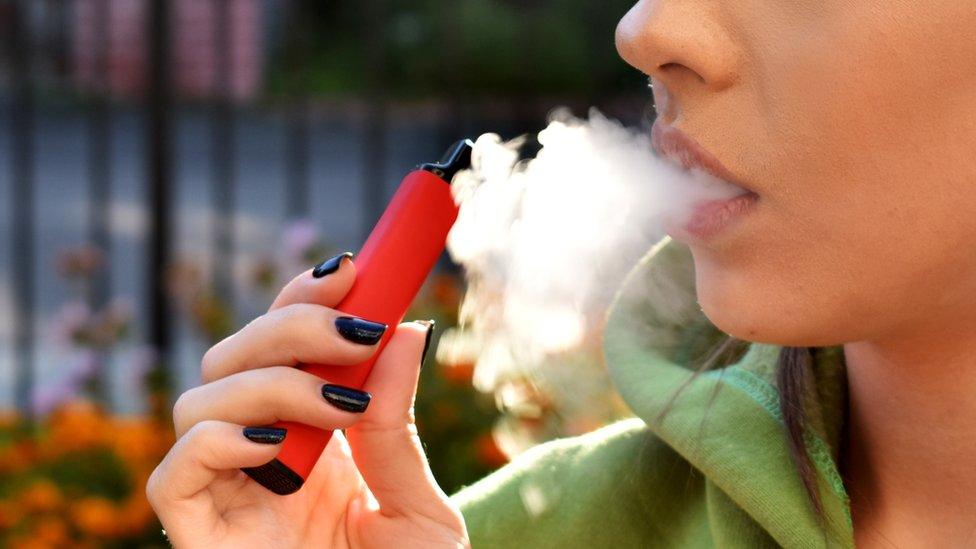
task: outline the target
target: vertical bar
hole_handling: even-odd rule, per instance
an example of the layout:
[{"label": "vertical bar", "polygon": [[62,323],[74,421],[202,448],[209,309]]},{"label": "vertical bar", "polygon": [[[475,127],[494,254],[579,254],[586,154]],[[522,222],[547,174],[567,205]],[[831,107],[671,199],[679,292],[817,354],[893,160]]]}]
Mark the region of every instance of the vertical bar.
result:
[{"label": "vertical bar", "polygon": [[441,50],[443,71],[441,77],[448,93],[444,101],[446,109],[445,116],[440,125],[440,147],[458,140],[465,129],[462,121],[466,110],[462,98],[467,95],[462,92],[458,76],[460,72],[460,60],[459,56],[461,39],[459,26],[455,23],[460,19],[460,5],[456,2],[449,2],[439,10],[440,15],[438,21],[441,38],[444,46]]},{"label": "vertical bar", "polygon": [[605,108],[604,103],[608,70],[612,65],[604,62],[608,53],[615,55],[613,36],[617,17],[604,6],[598,3],[587,2],[583,11],[585,32],[583,39],[587,45],[587,76],[586,105],[598,107],[602,110]]},{"label": "vertical bar", "polygon": [[526,0],[522,2],[521,18],[525,25],[519,38],[520,44],[519,62],[516,71],[520,76],[524,86],[520,91],[521,97],[514,103],[514,115],[518,133],[534,133],[533,129],[538,127],[541,120],[537,120],[537,94],[531,89],[531,83],[535,78],[535,67],[545,62],[539,58],[539,53],[537,36],[542,14],[545,6],[541,4],[547,0]]},{"label": "vertical bar", "polygon": [[[89,204],[88,241],[104,258],[101,268],[93,273],[87,297],[93,311],[101,310],[108,302],[111,277],[110,205],[111,201],[110,143],[111,137],[111,114],[109,106],[108,63],[110,0],[94,0],[93,37],[93,92],[89,115],[88,163],[89,173]],[[93,381],[93,397],[109,405],[107,382],[104,369],[107,365],[108,358],[107,353],[100,353],[96,360],[101,368],[94,373],[96,377]]]},{"label": "vertical bar", "polygon": [[71,53],[68,41],[70,7],[65,0],[55,0],[50,7],[54,27],[51,48],[55,61],[56,78],[60,89],[67,89],[69,82],[69,60]]},{"label": "vertical bar", "polygon": [[365,94],[367,105],[366,119],[364,123],[362,160],[364,184],[363,189],[363,205],[364,211],[362,233],[364,239],[382,213],[386,199],[385,184],[385,163],[387,150],[386,135],[388,128],[388,110],[385,92],[385,69],[386,57],[385,46],[387,6],[385,0],[364,0],[364,42],[367,48],[364,65],[366,86]]},{"label": "vertical bar", "polygon": [[12,208],[13,296],[15,318],[13,319],[15,363],[15,399],[18,409],[28,418],[32,418],[32,399],[34,388],[34,335],[35,313],[34,287],[35,238],[33,225],[35,213],[34,202],[34,152],[35,140],[32,62],[33,50],[29,33],[28,0],[13,0],[9,38],[13,79],[13,105],[10,113],[12,136],[11,142]]},{"label": "vertical bar", "polygon": [[232,306],[234,302],[233,281],[232,277],[235,246],[234,241],[234,128],[231,79],[234,60],[231,39],[231,23],[232,7],[231,0],[213,0],[214,28],[214,103],[212,123],[213,184],[212,211],[213,247],[214,251],[213,282],[216,295],[226,306]]},{"label": "vertical bar", "polygon": [[309,49],[308,27],[302,20],[302,1],[292,0],[289,4],[288,20],[291,28],[297,31],[289,37],[291,48],[286,48],[286,62],[294,84],[289,96],[292,102],[287,110],[288,116],[285,137],[285,169],[286,215],[288,219],[308,218],[310,209],[310,175],[309,152],[311,128],[308,92],[308,66],[306,60]]},{"label": "vertical bar", "polygon": [[300,96],[295,99],[295,103],[290,110],[289,124],[287,132],[286,187],[286,198],[287,218],[292,219],[300,219],[308,217],[310,209],[310,175],[309,160],[310,128],[308,101],[303,92],[299,91]]},{"label": "vertical bar", "polygon": [[150,216],[149,231],[149,278],[148,283],[150,316],[149,323],[150,342],[160,357],[153,376],[164,390],[172,388],[167,365],[172,338],[169,322],[169,309],[166,288],[166,270],[169,264],[171,204],[170,188],[172,175],[171,126],[171,106],[169,42],[170,13],[168,0],[151,0],[147,33],[150,37],[148,107],[149,120],[147,141],[149,146],[148,181],[149,185],[147,210]]}]

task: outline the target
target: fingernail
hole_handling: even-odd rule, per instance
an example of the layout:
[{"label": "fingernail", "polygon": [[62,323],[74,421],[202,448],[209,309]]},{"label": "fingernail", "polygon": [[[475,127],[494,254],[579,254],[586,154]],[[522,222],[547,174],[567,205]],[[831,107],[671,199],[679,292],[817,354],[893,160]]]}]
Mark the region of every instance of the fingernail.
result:
[{"label": "fingernail", "polygon": [[345,253],[337,255],[320,263],[313,269],[312,274],[314,278],[322,278],[335,272],[340,268],[343,259],[346,258],[352,259],[354,253],[346,252]]},{"label": "fingernail", "polygon": [[366,345],[374,345],[379,342],[388,327],[383,324],[352,317],[340,317],[335,320],[335,325],[337,330],[342,337],[354,343]]},{"label": "fingernail", "polygon": [[426,337],[421,360],[421,366],[422,368],[429,350],[433,333],[436,327],[436,321],[432,319],[430,320],[421,320],[416,322],[427,327]]},{"label": "fingernail", "polygon": [[371,394],[366,392],[342,386],[331,384],[325,384],[321,391],[324,398],[332,405],[342,410],[357,413],[362,413],[366,410],[371,399]]},{"label": "fingernail", "polygon": [[261,444],[278,444],[282,443],[286,436],[287,430],[282,428],[264,427],[245,427],[242,434],[250,441]]}]

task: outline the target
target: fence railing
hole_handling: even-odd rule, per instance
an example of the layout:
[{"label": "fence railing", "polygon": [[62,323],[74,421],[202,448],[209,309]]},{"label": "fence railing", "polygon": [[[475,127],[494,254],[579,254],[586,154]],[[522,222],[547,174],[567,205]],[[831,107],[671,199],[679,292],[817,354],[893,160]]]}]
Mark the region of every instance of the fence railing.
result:
[{"label": "fence railing", "polygon": [[[233,307],[240,316],[256,314],[262,304],[240,293],[251,259],[277,246],[274,236],[289,220],[310,219],[335,248],[355,248],[379,215],[394,187],[397,173],[438,156],[443,146],[461,136],[490,130],[510,135],[541,126],[547,109],[568,101],[539,98],[468,102],[458,98],[405,106],[392,103],[387,95],[389,53],[375,36],[388,32],[384,1],[362,1],[367,23],[363,28],[363,69],[366,94],[336,102],[298,92],[283,100],[264,96],[266,67],[280,61],[277,41],[289,33],[294,3],[271,0],[0,0],[0,27],[5,38],[0,64],[1,179],[7,191],[0,218],[6,254],[0,246],[0,287],[10,300],[0,300],[7,333],[1,333],[0,373],[9,371],[0,400],[30,414],[41,388],[57,381],[59,354],[45,344],[47,327],[70,295],[52,265],[60,249],[81,245],[93,246],[105,261],[82,290],[83,300],[93,312],[105,308],[118,295],[128,295],[134,315],[134,337],[156,351],[156,377],[174,389],[195,381],[194,359],[204,342],[191,336],[174,309],[172,266],[192,256],[205,268],[216,299]],[[140,407],[136,389],[109,371],[95,393],[119,409]],[[621,111],[638,115],[644,98],[626,97]],[[301,83],[306,67],[291,60],[288,71]]]}]

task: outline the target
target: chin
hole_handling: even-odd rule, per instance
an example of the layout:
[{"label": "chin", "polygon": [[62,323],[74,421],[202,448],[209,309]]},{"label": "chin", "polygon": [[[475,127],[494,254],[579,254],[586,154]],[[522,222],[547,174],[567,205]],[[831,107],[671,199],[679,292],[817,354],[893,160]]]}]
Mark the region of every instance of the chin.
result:
[{"label": "chin", "polygon": [[698,303],[704,315],[721,331],[740,340],[786,346],[822,346],[830,344],[830,338],[825,339],[823,326],[813,326],[811,321],[815,315],[804,314],[804,303],[796,303],[796,293],[789,288],[773,287],[769,279],[763,280],[763,276],[751,276],[733,269],[717,269],[708,262],[701,264],[696,259],[696,288]]}]

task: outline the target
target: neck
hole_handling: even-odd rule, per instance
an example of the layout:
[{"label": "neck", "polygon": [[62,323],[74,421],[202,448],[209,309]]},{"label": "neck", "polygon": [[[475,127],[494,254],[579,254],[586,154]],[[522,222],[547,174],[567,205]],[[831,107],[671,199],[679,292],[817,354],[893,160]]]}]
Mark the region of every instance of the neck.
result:
[{"label": "neck", "polygon": [[844,466],[850,493],[856,529],[883,531],[890,542],[897,538],[906,542],[932,541],[936,531],[958,542],[961,537],[976,535],[973,526],[976,512],[976,399],[976,337],[971,333],[952,333],[944,328],[937,337],[909,341],[904,339],[894,343],[861,342],[844,345],[849,385],[848,443]]}]

